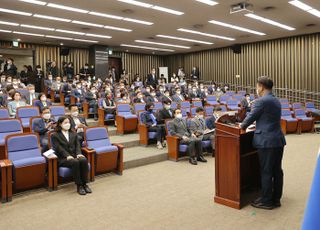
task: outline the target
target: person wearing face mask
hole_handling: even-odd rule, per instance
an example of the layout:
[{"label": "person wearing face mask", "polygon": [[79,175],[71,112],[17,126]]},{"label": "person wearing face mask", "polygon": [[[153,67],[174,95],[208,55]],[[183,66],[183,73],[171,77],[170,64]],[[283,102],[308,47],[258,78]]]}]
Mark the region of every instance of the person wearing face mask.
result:
[{"label": "person wearing face mask", "polygon": [[201,140],[196,137],[191,131],[188,126],[186,120],[182,118],[182,116],[181,109],[176,109],[175,111],[174,109],[174,114],[175,118],[171,121],[169,123],[170,133],[172,136],[176,136],[180,139],[179,143],[184,145],[188,145],[189,162],[193,165],[197,165],[197,160],[199,161],[203,161],[202,146]]},{"label": "person wearing face mask", "polygon": [[208,117],[206,120],[206,125],[209,130],[212,130],[216,128],[215,120],[216,121],[220,116],[221,118],[222,112],[222,110],[220,106],[216,106],[215,108],[214,106],[214,111],[213,116]]},{"label": "person wearing face mask", "polygon": [[80,69],[80,75],[82,79],[87,79],[90,74],[89,64],[87,63],[86,63],[83,68]]},{"label": "person wearing face mask", "polygon": [[39,107],[39,110],[42,111],[44,107],[48,107],[51,106],[51,101],[49,100],[47,100],[47,98],[45,94],[46,93],[40,93],[38,97],[39,100],[35,101],[34,106],[35,106]]},{"label": "person wearing face mask", "polygon": [[146,85],[151,86],[154,88],[156,88],[158,83],[158,78],[157,80],[156,72],[155,68],[152,68],[150,75],[149,73],[147,77]]},{"label": "person wearing face mask", "polygon": [[138,92],[137,95],[133,100],[134,103],[146,103],[146,102],[142,93],[140,92]]},{"label": "person wearing face mask", "polygon": [[69,118],[65,116],[63,116],[58,119],[56,128],[56,132],[51,136],[52,143],[52,147],[56,154],[58,158],[58,163],[60,167],[64,167],[71,168],[74,181],[77,186],[77,192],[81,195],[85,195],[92,192],[88,185],[88,172],[89,170],[88,161],[81,151],[81,147],[78,138],[77,133],[71,130],[71,126]]},{"label": "person wearing face mask", "polygon": [[[105,111],[106,114],[113,114],[115,118],[116,114],[116,105],[111,92],[107,92],[106,96],[103,100],[102,103],[102,107]],[[116,122],[115,125],[116,127]]]},{"label": "person wearing face mask", "polygon": [[214,94],[216,90],[216,83],[213,83],[211,87],[210,85],[208,89],[209,94]]},{"label": "person wearing face mask", "polygon": [[71,91],[71,96],[72,96],[76,99],[76,103],[79,104],[81,104],[84,100],[85,92],[81,82],[79,82],[76,84],[76,88]]},{"label": "person wearing face mask", "polygon": [[181,89],[179,88],[177,88],[175,93],[172,97],[173,101],[178,103],[184,101],[185,101],[185,99],[181,92]]},{"label": "person wearing face mask", "polygon": [[177,73],[173,73],[171,78],[170,81],[171,82],[176,81],[178,79],[179,82],[179,77],[175,74]]},{"label": "person wearing face mask", "polygon": [[84,128],[88,126],[85,118],[80,116],[79,115],[79,110],[77,106],[78,105],[71,105],[70,107],[70,111],[71,113],[69,117],[70,122],[71,126],[71,130],[75,131],[77,134],[80,144],[81,146],[84,139]]},{"label": "person wearing face mask", "polygon": [[96,87],[92,86],[89,91],[85,94],[85,99],[88,104],[89,104],[89,108],[93,109],[94,116],[94,120],[98,120],[98,115],[97,117],[98,109],[98,96],[97,92]]},{"label": "person wearing face mask", "polygon": [[154,103],[159,101],[157,97],[156,98],[156,94],[155,90],[153,90],[150,92],[150,96],[146,96],[146,102],[149,103]]},{"label": "person wearing face mask", "polygon": [[18,89],[21,88],[18,83],[18,79],[17,78],[13,78],[12,83],[12,85],[14,89]]},{"label": "person wearing face mask", "polygon": [[[211,145],[211,149],[214,150],[215,144],[215,139],[214,130],[210,130],[206,125],[206,122],[204,118],[204,111],[203,107],[198,107],[196,110],[196,115],[195,117],[191,119],[190,125],[190,129],[191,131],[196,137],[202,141],[210,141]],[[204,162],[208,162],[204,158],[200,156],[200,161]]]},{"label": "person wearing face mask", "polygon": [[245,109],[247,113],[251,111],[251,107],[252,101],[250,95],[251,94],[245,94],[245,97],[241,100],[240,105],[241,103],[241,107]]},{"label": "person wearing face mask", "polygon": [[199,96],[197,88],[194,86],[192,87],[192,91],[190,94],[189,92],[188,99],[192,100],[201,98],[199,97],[201,96]]},{"label": "person wearing face mask", "polygon": [[4,66],[4,74],[11,76],[16,76],[17,74],[17,68],[14,64],[13,62],[14,62],[12,58],[8,58],[6,64]]},{"label": "person wearing face mask", "polygon": [[191,73],[191,80],[199,80],[200,78],[199,79],[200,75],[199,70],[197,67],[193,67]]},{"label": "person wearing face mask", "polygon": [[57,75],[58,77],[60,72],[57,66],[55,61],[52,61],[48,69],[48,70],[52,75],[54,80],[55,78],[56,80]]},{"label": "person wearing face mask", "polygon": [[74,63],[70,62],[66,65],[68,66],[65,68],[65,75],[66,75],[68,80],[72,80],[74,75],[74,69],[73,64]]},{"label": "person wearing face mask", "polygon": [[253,207],[265,209],[273,209],[281,206],[280,200],[282,196],[283,186],[283,177],[282,162],[284,147],[286,145],[286,141],[281,129],[281,105],[278,99],[272,94],[273,82],[268,76],[263,76],[258,78],[256,88],[257,94],[259,98],[255,100],[250,112],[240,125],[241,129],[246,130],[248,126],[256,122],[256,129],[254,132],[253,143],[253,147],[257,149],[259,158],[261,177],[261,196],[251,203]]},{"label": "person wearing face mask", "polygon": [[44,80],[44,86],[48,88],[49,89],[53,88],[52,87],[53,81],[53,77],[51,73],[48,73],[47,79]]},{"label": "person wearing face mask", "polygon": [[163,103],[165,101],[170,101],[171,104],[173,100],[171,96],[170,95],[170,91],[169,90],[165,90],[164,93],[164,94],[161,99]]},{"label": "person wearing face mask", "polygon": [[48,150],[48,134],[49,132],[54,130],[56,123],[52,116],[51,118],[51,113],[49,107],[45,107],[42,109],[41,116],[42,119],[38,119],[33,122],[32,126],[32,130],[35,132],[39,134],[40,140],[40,144],[42,148],[42,152],[44,152]]},{"label": "person wearing face mask", "polygon": [[12,97],[13,100],[8,103],[8,108],[9,114],[11,118],[14,118],[16,115],[17,108],[24,106],[26,106],[26,105],[25,101],[21,100],[21,93],[16,91],[14,91],[11,97]]},{"label": "person wearing face mask", "polygon": [[40,65],[37,65],[32,76],[32,81],[28,80],[31,82],[35,85],[35,88],[36,92],[42,92],[42,83],[44,80],[44,72],[42,70]]},{"label": "person wearing face mask", "polygon": [[35,92],[35,88],[34,85],[30,84],[27,87],[29,92],[27,96],[26,97],[26,101],[28,105],[33,105],[33,100],[38,99],[39,95],[40,94]]},{"label": "person wearing face mask", "polygon": [[164,143],[166,132],[165,134],[165,129],[163,125],[158,125],[157,121],[156,116],[153,110],[154,108],[154,104],[152,103],[147,103],[145,106],[145,113],[144,111],[141,115],[141,123],[146,125],[148,129],[148,132],[156,132],[157,134],[157,147],[158,149],[162,149],[163,148],[165,144]]},{"label": "person wearing face mask", "polygon": [[173,119],[174,117],[174,113],[172,109],[171,108],[171,101],[167,100],[164,100],[163,103],[163,109],[160,110],[158,114],[157,121],[159,125],[163,125],[165,124],[165,120],[169,119]]}]

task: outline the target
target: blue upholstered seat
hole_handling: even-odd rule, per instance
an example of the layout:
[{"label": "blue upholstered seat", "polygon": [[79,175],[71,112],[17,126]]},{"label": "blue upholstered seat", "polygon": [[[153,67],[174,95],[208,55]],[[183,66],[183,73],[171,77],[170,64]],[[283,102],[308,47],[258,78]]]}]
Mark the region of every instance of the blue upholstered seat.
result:
[{"label": "blue upholstered seat", "polygon": [[215,95],[208,95],[207,98],[207,103],[211,105],[218,105],[219,103],[218,104],[217,99]]},{"label": "blue upholstered seat", "polygon": [[202,101],[198,100],[196,101],[192,101],[192,105],[195,107],[202,107]]},{"label": "blue upholstered seat", "polygon": [[143,103],[138,103],[134,104],[134,110],[137,115],[139,111],[144,111],[145,109],[145,105],[147,104]]},{"label": "blue upholstered seat", "polygon": [[50,106],[51,115],[53,116],[56,121],[60,118],[58,117],[64,116],[65,114],[65,107],[63,106]]},{"label": "blue upholstered seat", "polygon": [[[148,139],[156,139],[157,137],[157,133],[155,132],[148,132]],[[138,116],[138,120],[139,124],[142,124],[141,117],[145,112],[140,112]]]},{"label": "blue upholstered seat", "polygon": [[205,112],[206,116],[212,116],[213,114],[213,108],[215,107],[211,106],[206,106],[205,108]]},{"label": "blue upholstered seat", "polygon": [[9,120],[9,119],[7,120],[0,120],[0,145],[4,145],[5,143],[5,137],[11,134],[23,133],[21,132],[23,132],[20,121],[16,119]]},{"label": "blue upholstered seat", "polygon": [[113,152],[118,150],[118,148],[117,147],[112,145],[108,136],[107,129],[104,127],[98,127],[94,128],[91,128],[86,130],[85,133],[85,139],[88,147],[93,149],[95,150],[97,154],[109,152]]},{"label": "blue upholstered seat", "polygon": [[117,115],[120,116],[121,116],[128,119],[131,118],[137,118],[137,116],[136,115],[131,113],[130,106],[129,104],[118,104],[117,109]]},{"label": "blue upholstered seat", "polygon": [[302,109],[302,103],[297,102],[299,103],[294,103],[293,102],[292,107],[295,111],[295,109]]},{"label": "blue upholstered seat", "polygon": [[9,117],[9,113],[7,109],[0,109],[0,119],[10,118]]},{"label": "blue upholstered seat", "polygon": [[292,117],[292,114],[290,110],[286,109],[282,109],[281,112],[281,119],[286,120],[288,122],[296,122],[297,120],[297,119]]},{"label": "blue upholstered seat", "polygon": [[228,103],[226,102],[232,98],[228,95],[222,95],[220,98],[220,103],[224,104]]},{"label": "blue upholstered seat", "polygon": [[300,119],[304,121],[311,121],[312,119],[311,117],[307,117],[306,115],[306,111],[303,109],[295,109],[294,111],[296,118]]},{"label": "blue upholstered seat", "polygon": [[30,123],[30,118],[35,116],[39,116],[39,111],[37,107],[21,107],[17,109],[17,115],[16,113],[17,118],[21,118],[23,128],[24,127],[29,127]]},{"label": "blue upholstered seat", "polygon": [[181,108],[190,108],[191,106],[190,102],[188,101],[182,101],[181,104]]}]

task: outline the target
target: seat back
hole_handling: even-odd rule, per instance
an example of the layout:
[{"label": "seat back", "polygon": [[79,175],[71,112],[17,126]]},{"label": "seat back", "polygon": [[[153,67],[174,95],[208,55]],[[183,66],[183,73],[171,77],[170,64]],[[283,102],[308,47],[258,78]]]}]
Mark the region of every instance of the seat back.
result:
[{"label": "seat back", "polygon": [[97,148],[101,147],[110,146],[111,144],[108,134],[107,129],[104,127],[91,127],[85,129],[85,134],[84,139],[87,147],[94,149]]},{"label": "seat back", "polygon": [[217,100],[216,96],[214,95],[208,95],[207,98],[207,102],[216,102]]},{"label": "seat back", "polygon": [[218,107],[220,107],[222,112],[227,112],[227,107],[225,105],[221,105]]},{"label": "seat back", "polygon": [[171,109],[176,109],[177,107],[177,103],[176,102],[172,102],[171,105]]},{"label": "seat back", "polygon": [[194,100],[196,101],[192,101],[192,106],[197,107],[202,107],[202,101],[198,100]]},{"label": "seat back", "polygon": [[34,127],[35,122],[37,122],[37,121],[42,119],[42,117],[41,116],[38,116],[30,118],[30,123],[31,131],[34,132],[35,132]]},{"label": "seat back", "polygon": [[131,104],[125,103],[118,103],[116,108],[118,116],[119,115],[131,114],[130,105]]},{"label": "seat back", "polygon": [[196,115],[196,111],[197,107],[192,107],[190,111],[191,112],[191,116],[194,117]]},{"label": "seat back", "polygon": [[181,108],[181,112],[183,117],[187,117],[188,115],[189,112],[190,114],[190,108]]},{"label": "seat back", "polygon": [[284,109],[290,109],[290,105],[287,103],[281,103],[281,108]]},{"label": "seat back", "polygon": [[243,96],[246,94],[246,91],[238,91],[237,94]]},{"label": "seat back", "polygon": [[238,105],[238,101],[236,100],[228,100],[227,103],[227,105],[232,106],[237,106]]},{"label": "seat back", "polygon": [[163,104],[160,102],[155,102],[154,105],[154,111],[157,111],[163,109]]},{"label": "seat back", "polygon": [[[33,99],[32,104],[34,107],[36,103],[40,102],[40,100],[38,99]],[[51,101],[52,100],[48,99],[46,101],[48,106],[51,102]]]},{"label": "seat back", "polygon": [[182,101],[181,104],[181,108],[190,108],[191,106],[190,102],[188,101]]},{"label": "seat back", "polygon": [[240,94],[236,94],[232,96],[234,97],[233,98],[238,101],[239,101],[245,96]]},{"label": "seat back", "polygon": [[205,106],[205,112],[206,116],[212,116],[213,115],[213,111],[214,107],[212,106]]},{"label": "seat back", "polygon": [[22,133],[23,131],[22,124],[21,126],[20,120],[16,119],[1,119],[0,122],[0,143],[2,144],[6,143],[5,142],[6,135],[7,136],[11,134],[15,134]]},{"label": "seat back", "polygon": [[59,118],[60,117],[65,115],[65,107],[63,106],[50,106],[51,115],[55,118],[56,122]]},{"label": "seat back", "polygon": [[226,91],[226,95],[231,96],[233,96],[235,93],[235,91]]},{"label": "seat back", "polygon": [[220,102],[225,102],[229,100],[230,98],[230,96],[228,95],[222,95],[220,98]]},{"label": "seat back", "polygon": [[295,109],[294,112],[296,117],[306,117],[306,111],[303,109]]},{"label": "seat back", "polygon": [[0,119],[7,118],[9,118],[9,113],[7,109],[1,108],[0,111]]},{"label": "seat back", "polygon": [[287,117],[292,118],[292,114],[290,110],[288,109],[282,109],[281,112],[281,117],[285,118],[289,118]]},{"label": "seat back", "polygon": [[39,109],[37,107],[29,106],[23,106],[25,107],[21,107],[17,108],[17,112],[16,114],[17,118],[30,118],[34,116],[38,116],[40,115],[39,113]]},{"label": "seat back", "polygon": [[302,103],[298,102],[294,103],[292,105],[293,110],[294,109],[301,109],[302,107]]},{"label": "seat back", "polygon": [[7,156],[9,160],[13,161],[20,160],[28,158],[41,157],[41,153],[40,149],[39,138],[37,134],[15,134],[11,136],[11,135],[6,138],[6,156]]},{"label": "seat back", "polygon": [[313,102],[306,102],[305,104],[305,108],[308,109],[315,109],[315,106]]},{"label": "seat back", "polygon": [[280,103],[284,103],[289,104],[289,102],[287,98],[281,98],[279,99]]},{"label": "seat back", "polygon": [[29,94],[29,93],[28,89],[23,88],[19,88],[15,90],[20,93],[24,98],[27,98]]},{"label": "seat back", "polygon": [[138,113],[145,110],[145,107],[146,103],[135,103],[134,106],[134,110],[137,115]]}]

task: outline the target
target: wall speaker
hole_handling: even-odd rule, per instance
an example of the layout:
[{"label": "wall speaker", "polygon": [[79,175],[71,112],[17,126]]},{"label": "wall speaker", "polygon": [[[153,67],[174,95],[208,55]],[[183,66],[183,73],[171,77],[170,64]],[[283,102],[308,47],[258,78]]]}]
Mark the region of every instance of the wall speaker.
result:
[{"label": "wall speaker", "polygon": [[241,45],[240,44],[236,44],[232,46],[231,45],[231,50],[232,48],[233,53],[237,54],[241,54]]}]

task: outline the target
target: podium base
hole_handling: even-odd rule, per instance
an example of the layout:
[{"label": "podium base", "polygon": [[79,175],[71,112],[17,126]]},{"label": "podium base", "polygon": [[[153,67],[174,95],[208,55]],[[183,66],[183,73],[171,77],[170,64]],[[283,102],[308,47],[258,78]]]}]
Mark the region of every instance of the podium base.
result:
[{"label": "podium base", "polygon": [[241,205],[239,201],[236,201],[227,199],[217,196],[214,197],[214,202],[217,203],[230,207],[236,209],[241,209]]}]

